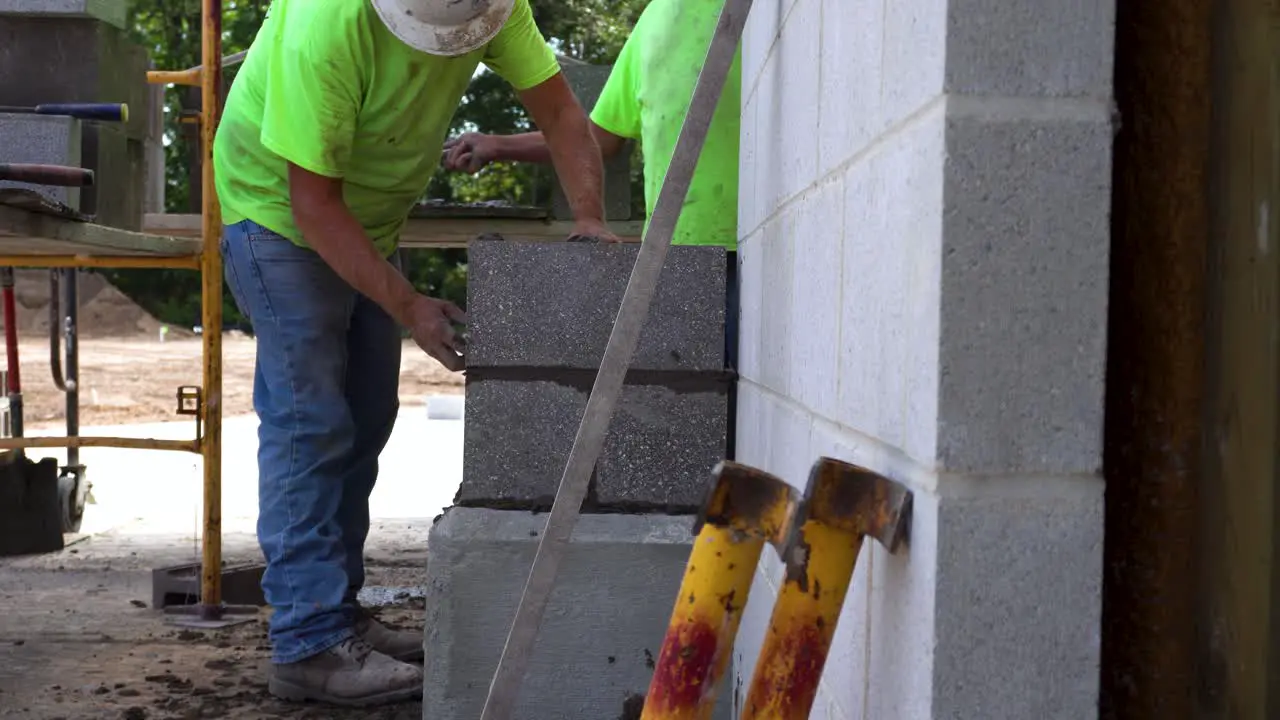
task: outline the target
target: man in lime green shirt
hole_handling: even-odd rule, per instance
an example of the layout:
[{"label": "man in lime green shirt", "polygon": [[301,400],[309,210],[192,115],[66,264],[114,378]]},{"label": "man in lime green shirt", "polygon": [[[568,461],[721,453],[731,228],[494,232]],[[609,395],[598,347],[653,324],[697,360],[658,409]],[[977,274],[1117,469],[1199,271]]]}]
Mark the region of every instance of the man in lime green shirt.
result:
[{"label": "man in lime green shirt", "polygon": [[463,366],[453,324],[466,321],[458,307],[417,293],[399,270],[398,235],[437,166],[446,129],[474,72],[482,61],[515,87],[547,141],[575,213],[577,234],[615,240],[604,225],[601,160],[586,118],[535,23],[527,0],[275,0],[231,89],[213,148],[216,185],[225,223],[221,244],[230,292],[253,326],[257,344],[253,406],[259,417],[259,541],[267,563],[262,586],[274,611],[269,621],[274,665],[268,689],[281,698],[358,705],[397,701],[421,695],[422,634],[392,631],[376,621],[355,602],[364,581],[363,550],[369,527],[369,496],[377,476],[378,459],[397,416],[401,326],[406,326],[419,346],[452,370]]},{"label": "man in lime green shirt", "polygon": [[[653,0],[645,8],[622,49],[590,116],[593,133],[603,155],[609,157],[624,149],[627,139],[640,140],[643,156],[646,213],[651,216],[725,0]],[[738,299],[736,246],[738,210],[741,59],[739,52],[731,66],[672,238],[673,245],[715,245],[725,247],[729,255],[726,295],[726,360],[731,369],[736,367]],[[467,134],[446,143],[446,168],[473,173],[493,161],[552,162],[551,139],[538,132],[507,136]],[[736,398],[730,393],[729,458],[734,456],[733,427]]]}]

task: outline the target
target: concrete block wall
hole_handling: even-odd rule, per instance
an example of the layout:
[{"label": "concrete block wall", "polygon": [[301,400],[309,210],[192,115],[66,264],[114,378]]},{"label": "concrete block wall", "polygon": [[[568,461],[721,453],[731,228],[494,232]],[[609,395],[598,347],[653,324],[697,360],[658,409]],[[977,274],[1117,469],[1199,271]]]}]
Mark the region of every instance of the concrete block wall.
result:
[{"label": "concrete block wall", "polygon": [[[1110,178],[1113,3],[1105,0],[1055,4],[1023,0],[759,0],[751,12],[743,45],[742,179],[739,225],[742,289],[737,458],[801,483],[815,458],[828,454],[877,469],[909,485],[916,492],[910,547],[892,557],[878,547],[864,547],[812,717],[833,720],[955,718],[1073,720],[1097,715],[1103,490],[1100,477]],[[776,557],[765,553],[739,638],[731,687],[745,695],[781,573]]]},{"label": "concrete block wall", "polygon": [[[478,240],[469,249],[467,378],[463,481],[455,502],[461,505],[505,509],[543,509],[551,507],[637,254],[639,245],[603,245],[573,242],[549,243]],[[693,513],[701,503],[713,467],[724,458],[727,438],[729,373],[725,371],[724,340],[726,257],[722,247],[679,247],[671,248],[596,471],[588,501],[591,511]]]},{"label": "concrete block wall", "polygon": [[[129,40],[125,25],[125,6],[122,0],[0,0],[0,105],[34,106],[43,103],[72,102],[124,102],[130,106],[128,123],[81,122],[82,166],[97,172],[95,186],[81,190],[81,211],[95,215],[99,223],[134,230],[141,229],[146,189],[146,163],[144,158],[152,93],[144,78],[150,63],[145,49]],[[9,139],[0,135],[0,143]]]}]

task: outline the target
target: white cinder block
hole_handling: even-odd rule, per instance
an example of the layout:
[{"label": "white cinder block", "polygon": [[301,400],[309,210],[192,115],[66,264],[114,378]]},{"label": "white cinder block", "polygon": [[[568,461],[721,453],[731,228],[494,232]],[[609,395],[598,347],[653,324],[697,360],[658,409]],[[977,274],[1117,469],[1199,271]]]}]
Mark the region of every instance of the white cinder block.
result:
[{"label": "white cinder block", "polygon": [[758,97],[754,95],[748,97],[744,95],[740,121],[740,135],[738,225],[738,239],[744,239],[757,231],[765,215],[757,200],[761,175],[758,165],[760,147],[766,143],[758,137],[756,116],[759,111]]},{"label": "white cinder block", "polygon": [[748,380],[743,379],[738,382],[738,391],[736,421],[736,461],[756,467],[763,467],[768,455],[767,434],[765,430],[765,419],[764,402],[760,386]]},{"label": "white cinder block", "polygon": [[774,54],[765,63],[760,74],[760,81],[753,99],[757,106],[755,117],[756,146],[754,194],[752,202],[755,206],[754,212],[763,221],[772,216],[779,205],[784,193],[782,181],[783,147],[782,136],[790,132],[787,114],[780,103],[780,88],[783,78],[778,55]]},{"label": "white cinder block", "polygon": [[785,201],[809,187],[817,177],[821,20],[821,0],[795,0],[794,7],[787,17],[778,44],[779,74],[764,79],[776,82],[774,96],[782,115],[784,132],[771,138],[781,153],[780,201]]},{"label": "white cinder block", "polygon": [[890,269],[895,255],[901,252],[892,238],[888,222],[888,205],[893,201],[884,176],[884,163],[880,154],[874,154],[848,168],[845,178],[843,273],[842,277],[839,364],[840,379],[837,387],[837,420],[871,437],[890,442],[882,417],[881,406],[894,407],[894,398],[883,390],[882,376],[902,370],[883,365],[881,359],[885,356],[882,314],[889,312],[894,301],[901,305],[905,298],[892,298],[897,286]]},{"label": "white cinder block", "polygon": [[883,442],[902,449],[924,465],[931,465],[936,441],[938,314],[940,267],[944,113],[941,107],[920,117],[884,141],[882,148],[847,170],[845,192],[845,233],[838,421]]},{"label": "white cinder block", "polygon": [[742,43],[742,94],[745,100],[755,93],[766,61],[774,50],[775,42],[781,29],[784,16],[784,4],[788,5],[794,0],[758,0],[753,3],[744,28]]},{"label": "white cinder block", "polygon": [[902,450],[929,468],[934,467],[938,442],[937,422],[920,420],[938,417],[939,409],[941,323],[944,201],[946,109],[938,106],[919,119],[917,182],[910,190],[919,195],[921,206],[930,210],[913,217],[905,239],[908,249],[905,297],[908,301],[903,325],[912,329],[906,340],[903,366],[911,369],[905,377],[906,402],[903,407],[905,438]]},{"label": "white cinder block", "polygon": [[841,274],[844,215],[843,178],[837,178],[810,188],[794,210],[794,267],[791,327],[796,328],[791,339],[791,368],[805,368],[792,377],[791,387],[793,397],[818,415],[834,419],[839,405],[837,396],[839,351]]},{"label": "white cinder block", "polygon": [[941,95],[944,85],[948,0],[914,0],[910,2],[895,2],[886,0],[883,33],[882,100],[885,120],[889,126],[895,125]]},{"label": "white cinder block", "polygon": [[[892,718],[896,720],[932,720],[933,682],[935,646],[935,602],[938,550],[937,546],[938,498],[933,494],[916,491],[913,498],[910,542],[892,556],[880,545],[871,543],[870,584],[869,656],[875,660],[868,664],[867,718]],[[947,612],[966,612],[959,606],[953,606]]]},{"label": "white cinder block", "polygon": [[794,250],[793,214],[788,210],[766,222],[760,243],[762,268],[760,279],[761,286],[759,376],[761,383],[783,396],[790,394],[791,384],[798,374],[791,364],[791,345],[796,329],[792,322]]},{"label": "white cinder block", "polygon": [[881,99],[884,13],[886,0],[822,0],[819,120],[819,173],[824,175],[867,146],[884,127]]},{"label": "white cinder block", "polygon": [[738,372],[740,377],[752,380],[761,380],[761,359],[763,316],[764,272],[765,239],[762,234],[758,233],[739,243],[738,252],[740,297],[739,322]]}]

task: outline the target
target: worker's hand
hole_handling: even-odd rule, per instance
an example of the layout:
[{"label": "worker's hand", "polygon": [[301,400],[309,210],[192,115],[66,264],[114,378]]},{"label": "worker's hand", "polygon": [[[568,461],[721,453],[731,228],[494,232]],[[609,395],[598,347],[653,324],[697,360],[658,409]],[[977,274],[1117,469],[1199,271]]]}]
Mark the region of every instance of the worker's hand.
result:
[{"label": "worker's hand", "polygon": [[453,323],[466,324],[466,315],[460,308],[449,302],[419,294],[410,309],[409,320],[409,328],[412,338],[419,347],[451,371],[458,371],[464,369],[464,362],[462,354],[466,346],[453,328]]},{"label": "worker's hand", "polygon": [[448,139],[443,146],[444,152],[442,163],[447,170],[476,173],[497,158],[498,140],[496,136],[479,133],[466,133],[455,138]]},{"label": "worker's hand", "polygon": [[622,240],[614,234],[604,222],[592,220],[580,220],[576,221],[568,239],[572,241],[582,241],[593,240],[605,243],[618,243]]}]

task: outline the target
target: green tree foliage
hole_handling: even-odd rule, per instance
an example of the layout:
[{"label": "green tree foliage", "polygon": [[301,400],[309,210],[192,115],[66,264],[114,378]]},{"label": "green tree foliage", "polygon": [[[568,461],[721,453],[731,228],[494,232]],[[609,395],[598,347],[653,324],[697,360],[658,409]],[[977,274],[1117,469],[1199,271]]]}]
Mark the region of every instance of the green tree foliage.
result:
[{"label": "green tree foliage", "polygon": [[[565,57],[601,64],[612,64],[647,0],[532,0],[535,18],[550,43]],[[130,0],[129,10],[134,39],[148,49],[158,69],[182,69],[200,64],[200,0]],[[551,191],[551,172],[532,165],[496,164],[473,176],[439,171],[430,180],[427,197],[446,201],[465,202],[500,200],[525,205],[545,203]],[[199,276],[194,271],[168,270],[109,270],[110,280],[161,320],[180,325],[199,324]],[[515,133],[530,130],[530,120],[511,88],[492,72],[484,71],[473,80],[452,122],[451,132]],[[180,122],[185,103],[198,103],[198,90],[170,86],[165,93],[166,173],[166,211],[176,213],[192,212],[190,126]],[[451,250],[420,250],[405,253],[406,273],[419,290],[460,303],[465,302],[466,250]],[[223,4],[224,55],[248,49],[266,13],[270,0],[225,0]],[[224,300],[225,326],[248,328],[228,294]],[[637,161],[632,192],[638,214],[643,212],[643,188]],[[228,84],[234,79],[234,67],[225,74]]]}]

